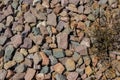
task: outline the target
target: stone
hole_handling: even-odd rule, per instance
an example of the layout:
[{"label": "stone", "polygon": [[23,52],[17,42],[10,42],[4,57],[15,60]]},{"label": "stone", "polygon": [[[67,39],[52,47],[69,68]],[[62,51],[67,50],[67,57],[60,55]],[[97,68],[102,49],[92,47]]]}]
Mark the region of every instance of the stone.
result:
[{"label": "stone", "polygon": [[17,62],[17,63],[21,63],[24,59],[24,57],[21,53],[17,52],[16,52],[13,58],[13,60]]},{"label": "stone", "polygon": [[95,16],[93,14],[89,14],[87,18],[92,21],[95,21]]},{"label": "stone", "polygon": [[77,62],[79,60],[80,56],[77,52],[74,52],[74,53],[72,57],[75,62]]},{"label": "stone", "polygon": [[28,49],[32,47],[32,40],[29,38],[25,38],[22,45],[19,47],[24,48]]},{"label": "stone", "polygon": [[80,57],[77,63],[78,66],[81,66],[83,64],[83,60],[82,57]]},{"label": "stone", "polygon": [[57,22],[56,21],[56,17],[55,13],[52,12],[51,14],[48,14],[47,19],[47,24],[52,26],[56,26]]},{"label": "stone", "polygon": [[60,74],[62,74],[65,69],[63,65],[60,63],[58,63],[53,66],[53,67],[55,71],[56,72]]},{"label": "stone", "polygon": [[40,72],[40,73],[44,73],[44,74],[48,73],[49,69],[49,67],[48,66],[44,66],[44,68],[43,66]]},{"label": "stone", "polygon": [[4,15],[5,17],[9,15],[13,14],[12,6],[10,4],[7,8],[6,10],[5,8]]},{"label": "stone", "polygon": [[25,70],[25,65],[21,63],[22,64],[18,65],[15,69],[15,72],[20,73],[24,72]]},{"label": "stone", "polygon": [[44,73],[40,73],[36,74],[36,80],[43,80],[45,77]]},{"label": "stone", "polygon": [[65,50],[65,55],[69,57],[73,55],[73,52],[69,50]]},{"label": "stone", "polygon": [[83,30],[87,29],[86,28],[86,27],[85,23],[80,21],[81,22],[78,22],[77,28]]},{"label": "stone", "polygon": [[56,28],[59,32],[63,30],[65,23],[66,22],[60,21],[59,22]]},{"label": "stone", "polygon": [[39,46],[36,45],[34,46],[27,51],[30,53],[34,53],[39,51]]},{"label": "stone", "polygon": [[47,8],[49,8],[50,4],[49,6],[49,1],[48,0],[44,0],[42,3],[42,7],[43,6]]},{"label": "stone", "polygon": [[14,0],[11,5],[12,5],[12,7],[16,10],[18,6],[18,0]]},{"label": "stone", "polygon": [[78,74],[77,72],[69,72],[67,76],[67,79],[70,80],[77,80]]},{"label": "stone", "polygon": [[32,23],[36,23],[36,17],[29,12],[31,11],[29,11],[25,13],[24,16],[25,22]]},{"label": "stone", "polygon": [[40,45],[41,45],[43,40],[43,36],[39,35],[38,35],[36,36],[35,36],[33,40],[35,44]]},{"label": "stone", "polygon": [[34,64],[37,64],[42,60],[41,56],[37,53],[35,53],[33,57],[33,60]]},{"label": "stone", "polygon": [[57,40],[58,48],[67,49],[68,45],[68,34],[66,33],[60,33],[56,36],[57,38]]},{"label": "stone", "polygon": [[5,80],[6,74],[7,76],[7,71],[3,69],[1,69],[0,72],[0,80]]},{"label": "stone", "polygon": [[26,80],[32,80],[36,72],[37,71],[31,68],[28,68],[24,78]]},{"label": "stone", "polygon": [[106,4],[108,0],[100,0],[99,3],[100,4]]},{"label": "stone", "polygon": [[73,59],[68,58],[65,63],[65,68],[66,66],[67,71],[71,71],[75,70],[75,63]]},{"label": "stone", "polygon": [[16,65],[16,62],[14,61],[8,61],[8,62],[4,64],[4,69],[6,69],[6,70]]},{"label": "stone", "polygon": [[117,1],[115,0],[108,0],[109,5],[111,5]]},{"label": "stone", "polygon": [[84,14],[90,14],[91,12],[91,8],[87,6],[86,8],[85,6]]},{"label": "stone", "polygon": [[78,45],[80,46],[75,47],[75,51],[79,53],[81,54],[79,55],[87,55],[88,54],[87,51],[87,47],[82,45]]},{"label": "stone", "polygon": [[83,75],[84,73],[84,68],[76,68],[76,72],[80,74],[78,75]]},{"label": "stone", "polygon": [[52,54],[52,50],[46,49],[43,50],[43,51],[47,56],[51,56]]},{"label": "stone", "polygon": [[32,60],[31,60],[27,58],[25,58],[24,64],[26,65],[24,66],[31,67],[32,67]]},{"label": "stone", "polygon": [[35,64],[33,66],[34,69],[39,70],[41,69],[41,65],[37,64],[39,65]]},{"label": "stone", "polygon": [[23,48],[21,48],[20,51],[20,53],[24,55],[25,56],[29,55],[28,54],[27,50]]},{"label": "stone", "polygon": [[111,68],[112,69],[109,69],[105,71],[105,75],[108,79],[112,79],[116,77],[115,70]]},{"label": "stone", "polygon": [[33,26],[32,31],[34,35],[39,35],[40,33],[40,32],[39,28],[35,27],[34,28]]},{"label": "stone", "polygon": [[7,28],[4,33],[4,37],[5,36],[8,38],[10,38],[12,35],[11,29],[9,28]]},{"label": "stone", "polygon": [[49,57],[51,64],[52,65],[54,65],[59,62],[57,60],[54,56],[50,55]]},{"label": "stone", "polygon": [[13,16],[8,16],[6,22],[6,26],[10,26],[13,21]]},{"label": "stone", "polygon": [[66,77],[64,75],[60,74],[56,74],[55,76],[56,80],[66,80]]},{"label": "stone", "polygon": [[86,73],[89,77],[93,72],[90,66],[87,66],[85,69],[85,75]]},{"label": "stone", "polygon": [[75,5],[73,4],[69,4],[68,7],[65,8],[73,12],[78,12],[78,11]]},{"label": "stone", "polygon": [[84,12],[84,5],[83,7],[82,5],[78,7],[78,13],[80,13],[80,14]]},{"label": "stone", "polygon": [[12,78],[12,80],[23,80],[25,75],[25,73],[16,73]]},{"label": "stone", "polygon": [[26,4],[32,4],[33,2],[33,0],[23,0],[23,3]]},{"label": "stone", "polygon": [[7,72],[6,79],[10,79],[13,75],[13,71],[11,70],[7,70]]},{"label": "stone", "polygon": [[0,45],[2,45],[6,42],[7,38],[6,36],[0,36]]},{"label": "stone", "polygon": [[79,0],[69,0],[69,3],[72,4],[77,5],[79,2]]},{"label": "stone", "polygon": [[61,5],[63,6],[67,6],[68,2],[68,0],[61,0]]},{"label": "stone", "polygon": [[89,27],[90,27],[91,22],[89,21],[85,21],[86,26]]},{"label": "stone", "polygon": [[0,33],[5,27],[6,26],[2,23],[0,23]]},{"label": "stone", "polygon": [[40,28],[40,31],[43,36],[45,36],[49,34],[46,26],[41,25],[39,28]]},{"label": "stone", "polygon": [[86,65],[90,65],[91,61],[90,57],[88,56],[84,56],[83,58],[84,62]]},{"label": "stone", "polygon": [[22,36],[20,35],[16,35],[11,38],[11,42],[15,48],[19,47],[21,45],[22,41]]},{"label": "stone", "polygon": [[14,47],[12,45],[8,45],[5,49],[4,62],[5,62],[9,61],[12,57],[13,51],[14,51]]},{"label": "stone", "polygon": [[88,38],[83,38],[80,44],[87,47],[90,47],[90,39]]},{"label": "stone", "polygon": [[53,56],[56,58],[61,58],[65,56],[63,50],[61,49],[56,49],[58,48],[54,49],[53,50]]},{"label": "stone", "polygon": [[42,59],[42,65],[48,65],[49,63],[49,59],[45,54],[44,52],[41,52],[39,53]]}]

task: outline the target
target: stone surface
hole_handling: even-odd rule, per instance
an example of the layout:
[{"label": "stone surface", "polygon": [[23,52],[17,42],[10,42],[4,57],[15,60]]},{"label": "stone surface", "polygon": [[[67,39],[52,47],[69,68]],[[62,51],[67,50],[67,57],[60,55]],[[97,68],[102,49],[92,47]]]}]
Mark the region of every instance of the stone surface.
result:
[{"label": "stone surface", "polygon": [[36,45],[34,46],[27,51],[30,53],[34,53],[38,51],[39,50],[39,46]]},{"label": "stone surface", "polygon": [[53,66],[53,67],[55,71],[56,72],[60,74],[62,74],[65,69],[63,65],[60,63],[58,63]]},{"label": "stone surface", "polygon": [[78,74],[77,72],[70,72],[69,74],[68,72],[67,79],[70,80],[77,80]]},{"label": "stone surface", "polygon": [[17,73],[11,78],[14,80],[19,80],[24,79],[25,73]]},{"label": "stone surface", "polygon": [[2,36],[0,36],[0,45],[2,45],[6,42],[7,38],[8,37]]},{"label": "stone surface", "polygon": [[49,67],[48,66],[44,66],[44,68],[43,66],[40,72],[40,73],[44,73],[44,74],[48,73],[49,69]]},{"label": "stone surface", "polygon": [[56,74],[55,76],[56,80],[66,80],[66,77],[64,75],[60,74]]},{"label": "stone surface", "polygon": [[51,64],[52,65],[56,65],[54,64],[58,63],[57,59],[53,56],[49,56],[49,57]]},{"label": "stone surface", "polygon": [[23,45],[20,46],[23,48],[27,48],[28,49],[32,47],[32,40],[29,38],[25,38],[23,42]]},{"label": "stone surface", "polygon": [[5,80],[6,74],[7,76],[7,71],[3,69],[1,69],[0,72],[0,80]]},{"label": "stone surface", "polygon": [[45,54],[44,52],[40,52],[40,55],[42,59],[42,65],[48,65],[49,63],[49,59]]},{"label": "stone surface", "polygon": [[82,45],[78,45],[80,46],[75,47],[75,51],[79,53],[81,54],[79,55],[87,55],[88,54],[87,51],[87,47]]},{"label": "stone surface", "polygon": [[18,63],[22,62],[24,59],[24,57],[21,53],[17,52],[16,52],[13,58],[13,60],[17,62]]},{"label": "stone surface", "polygon": [[8,61],[8,62],[4,64],[4,68],[7,69],[11,68],[11,67],[15,66],[16,62],[14,61]]},{"label": "stone surface", "polygon": [[33,60],[34,64],[37,64],[42,60],[41,56],[37,53],[35,53],[33,57]]},{"label": "stone surface", "polygon": [[88,66],[85,68],[85,72],[89,77],[93,72],[90,66]]},{"label": "stone surface", "polygon": [[20,73],[24,72],[25,70],[25,65],[21,63],[22,64],[18,65],[15,69],[15,72]]},{"label": "stone surface", "polygon": [[67,59],[65,63],[65,68],[66,66],[67,71],[71,71],[75,70],[75,63],[73,59]]},{"label": "stone surface", "polygon": [[61,58],[64,57],[64,53],[62,49],[53,49],[53,56],[57,58]]},{"label": "stone surface", "polygon": [[72,56],[73,54],[73,52],[69,50],[66,50],[65,53],[66,56]]}]

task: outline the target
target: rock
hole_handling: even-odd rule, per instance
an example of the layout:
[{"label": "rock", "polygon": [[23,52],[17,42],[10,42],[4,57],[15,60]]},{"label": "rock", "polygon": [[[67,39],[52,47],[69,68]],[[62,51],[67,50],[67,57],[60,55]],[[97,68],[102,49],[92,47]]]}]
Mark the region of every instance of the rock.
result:
[{"label": "rock", "polygon": [[63,30],[65,23],[66,22],[60,21],[59,22],[56,28],[59,32]]},{"label": "rock", "polygon": [[78,11],[75,5],[73,4],[69,4],[68,7],[65,8],[73,12],[78,12]]},{"label": "rock", "polygon": [[79,2],[79,0],[69,0],[69,3],[72,4],[77,5]]},{"label": "rock", "polygon": [[73,59],[68,58],[65,63],[65,68],[66,66],[67,71],[71,71],[75,70],[75,63]]},{"label": "rock", "polygon": [[6,22],[6,26],[10,26],[13,21],[13,16],[8,16]]},{"label": "rock", "polygon": [[0,80],[5,80],[6,74],[7,76],[7,71],[3,69],[1,69],[0,72]]},{"label": "rock", "polygon": [[90,66],[87,66],[85,69],[85,75],[86,73],[89,77],[93,72]]},{"label": "rock", "polygon": [[23,80],[25,75],[25,73],[16,73],[12,78],[12,80]]},{"label": "rock", "polygon": [[57,58],[61,58],[65,56],[63,50],[61,49],[56,49],[58,48],[54,49],[53,50],[53,56]]},{"label": "rock", "polygon": [[13,14],[13,11],[11,6],[10,4],[7,8],[6,10],[5,8],[4,15],[6,17],[9,15]]},{"label": "rock", "polygon": [[99,3],[100,4],[106,4],[108,0],[100,0]]},{"label": "rock", "polygon": [[76,72],[80,74],[78,75],[83,75],[84,73],[84,68],[76,68]]},{"label": "rock", "polygon": [[26,65],[24,66],[31,67],[32,67],[32,60],[31,60],[27,58],[25,58],[24,64]]},{"label": "rock", "polygon": [[47,24],[52,26],[56,26],[57,22],[56,21],[56,17],[55,13],[52,12],[51,14],[48,14],[47,19]]},{"label": "rock", "polygon": [[78,22],[77,28],[83,30],[87,29],[86,28],[86,26],[84,22]]},{"label": "rock", "polygon": [[80,57],[77,63],[78,66],[81,66],[83,64],[83,60],[82,57]]},{"label": "rock", "polygon": [[24,55],[25,56],[29,55],[28,54],[27,50],[23,48],[21,48],[20,51],[20,53]]},{"label": "rock", "polygon": [[39,70],[41,69],[41,65],[37,64],[39,65],[35,64],[33,66],[34,69]]},{"label": "rock", "polygon": [[84,12],[84,6],[79,6],[78,9],[78,13],[80,13],[80,14]]},{"label": "rock", "polygon": [[8,38],[10,38],[12,35],[11,29],[9,28],[7,28],[4,33],[4,37],[5,36]]},{"label": "rock", "polygon": [[11,70],[7,70],[7,72],[6,79],[10,79],[13,75],[13,71]]},{"label": "rock", "polygon": [[114,0],[108,0],[109,5],[111,5],[116,2],[118,1]]},{"label": "rock", "polygon": [[48,65],[49,63],[49,59],[45,54],[44,52],[40,52],[40,56],[42,57],[42,65]]},{"label": "rock", "polygon": [[22,62],[24,59],[24,57],[21,53],[17,52],[16,52],[13,58],[13,60],[17,62],[18,63]]},{"label": "rock", "polygon": [[86,26],[89,27],[90,27],[91,22],[89,21],[85,21]]},{"label": "rock", "polygon": [[40,72],[40,73],[44,73],[44,74],[48,73],[49,69],[49,67],[48,66],[44,66],[44,68],[43,66]]},{"label": "rock", "polygon": [[15,48],[19,47],[21,45],[22,41],[22,36],[20,35],[16,35],[11,38],[11,42]]},{"label": "rock", "polygon": [[68,2],[68,0],[61,0],[61,5],[63,6],[67,6]]},{"label": "rock", "polygon": [[91,61],[90,57],[88,56],[84,56],[83,59],[86,65],[90,65]]},{"label": "rock", "polygon": [[8,62],[4,64],[4,68],[7,69],[8,69],[16,65],[16,62],[14,61],[8,61]]},{"label": "rock", "polygon": [[12,7],[16,10],[18,6],[18,1],[16,0],[14,0],[11,5],[12,5]]},{"label": "rock", "polygon": [[52,50],[44,49],[43,51],[47,56],[51,56],[52,54]]},{"label": "rock", "polygon": [[29,4],[30,6],[33,2],[33,0],[23,0],[24,5],[25,4]]},{"label": "rock", "polygon": [[37,53],[35,53],[33,57],[33,60],[34,64],[37,64],[42,60],[40,55]]},{"label": "rock", "polygon": [[30,53],[34,53],[39,51],[39,46],[36,45],[34,46],[27,51]]},{"label": "rock", "polygon": [[59,33],[57,36],[57,40],[58,48],[67,49],[68,45],[68,34],[64,33]]},{"label": "rock", "polygon": [[33,26],[32,31],[34,35],[39,35],[40,33],[40,32],[39,28],[35,27],[34,28]]},{"label": "rock", "polygon": [[24,72],[25,70],[25,65],[21,63],[22,64],[18,65],[15,69],[15,72],[20,73]]},{"label": "rock", "polygon": [[59,62],[57,60],[54,56],[50,55],[49,57],[51,64],[52,65],[54,65]]},{"label": "rock", "polygon": [[49,8],[50,4],[49,6],[49,1],[48,0],[44,0],[42,3],[42,7],[43,6],[47,8]]},{"label": "rock", "polygon": [[29,38],[25,38],[23,42],[23,43],[24,44],[19,47],[24,48],[28,49],[32,47],[32,40]]},{"label": "rock", "polygon": [[84,14],[90,14],[91,12],[91,8],[87,6],[86,8],[85,6]]},{"label": "rock", "polygon": [[41,45],[43,40],[43,36],[39,35],[38,35],[36,36],[35,36],[33,40],[35,44],[40,45]]},{"label": "rock", "polygon": [[26,80],[32,80],[36,72],[37,71],[31,68],[28,68],[24,78]]},{"label": "rock", "polygon": [[88,54],[87,51],[87,47],[82,45],[78,45],[80,46],[75,47],[75,51],[79,53],[81,54],[79,55],[87,55]]},{"label": "rock", "polygon": [[95,21],[95,16],[93,14],[89,14],[87,18],[92,21]]},{"label": "rock", "polygon": [[77,80],[78,74],[77,72],[69,72],[67,76],[67,79],[70,80]]},{"label": "rock", "polygon": [[36,80],[44,80],[45,76],[44,73],[40,73],[36,74]]},{"label": "rock", "polygon": [[6,26],[2,23],[0,23],[0,33],[5,27]]},{"label": "rock", "polygon": [[106,70],[105,73],[105,74],[108,79],[112,79],[116,77],[115,70],[111,68],[111,69]]},{"label": "rock", "polygon": [[66,77],[61,74],[56,74],[55,76],[56,80],[66,80]]},{"label": "rock", "polygon": [[90,39],[88,38],[83,38],[80,44],[87,47],[90,47]]},{"label": "rock", "polygon": [[5,49],[4,62],[5,62],[9,61],[12,57],[13,51],[14,51],[14,47],[12,45],[8,45]]},{"label": "rock", "polygon": [[80,56],[77,52],[74,52],[74,53],[72,57],[75,62],[77,62],[79,60]]},{"label": "rock", "polygon": [[45,36],[49,34],[47,29],[46,26],[41,25],[39,28],[40,28],[40,31],[43,36]]},{"label": "rock", "polygon": [[8,37],[2,36],[0,36],[0,45],[2,45],[6,42],[7,38]]},{"label": "rock", "polygon": [[60,63],[58,63],[53,66],[53,67],[55,71],[56,72],[60,74],[62,74],[65,69],[63,65]]},{"label": "rock", "polygon": [[24,16],[25,22],[32,23],[36,23],[36,17],[29,12],[31,11],[29,11],[25,13]]},{"label": "rock", "polygon": [[68,57],[73,55],[73,52],[69,50],[65,50],[65,55],[68,56]]}]

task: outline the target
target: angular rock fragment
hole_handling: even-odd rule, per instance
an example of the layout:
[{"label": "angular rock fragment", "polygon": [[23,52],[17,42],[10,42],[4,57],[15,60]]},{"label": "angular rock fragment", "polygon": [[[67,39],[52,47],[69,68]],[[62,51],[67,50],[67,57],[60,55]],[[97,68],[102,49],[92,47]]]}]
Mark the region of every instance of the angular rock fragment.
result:
[{"label": "angular rock fragment", "polygon": [[33,57],[34,64],[37,64],[42,60],[40,55],[37,53],[35,53]]},{"label": "angular rock fragment", "polygon": [[44,52],[40,52],[40,56],[42,57],[42,65],[48,65],[49,63],[49,59],[45,54]]},{"label": "angular rock fragment", "polygon": [[78,76],[78,73],[76,72],[70,72],[69,74],[68,72],[67,79],[70,80],[76,80]]},{"label": "angular rock fragment", "polygon": [[59,21],[59,22],[56,29],[60,32],[64,27],[64,22],[63,21]]},{"label": "angular rock fragment", "polygon": [[65,68],[64,67],[61,63],[58,63],[53,66],[53,67],[55,71],[56,72],[60,74],[62,74]]},{"label": "angular rock fragment", "polygon": [[18,65],[15,69],[15,72],[20,73],[24,72],[25,70],[25,65],[21,63],[22,64]]},{"label": "angular rock fragment", "polygon": [[4,64],[4,68],[7,69],[8,69],[16,65],[16,62],[14,61],[8,61],[8,62]]},{"label": "angular rock fragment", "polygon": [[88,54],[87,51],[87,47],[82,45],[78,45],[80,46],[75,47],[75,51],[79,53],[81,54],[79,55],[87,55]]},{"label": "angular rock fragment", "polygon": [[28,49],[32,47],[32,40],[29,38],[25,38],[23,42],[23,43],[24,44],[19,47],[24,48]]},{"label": "angular rock fragment", "polygon": [[64,57],[64,53],[62,49],[53,49],[53,56],[57,58],[61,58]]},{"label": "angular rock fragment", "polygon": [[20,80],[24,79],[25,73],[17,73],[11,78],[14,80]]},{"label": "angular rock fragment", "polygon": [[3,69],[1,69],[0,72],[0,80],[5,80],[6,74],[7,76],[7,71]]},{"label": "angular rock fragment", "polygon": [[21,53],[17,52],[16,52],[13,58],[13,60],[17,62],[18,63],[22,62],[24,59],[24,57]]},{"label": "angular rock fragment", "polygon": [[70,59],[68,58],[65,63],[65,68],[66,66],[67,71],[71,71],[75,70],[75,63],[73,59]]},{"label": "angular rock fragment", "polygon": [[27,51],[30,53],[34,53],[38,51],[39,51],[39,46],[36,45],[34,46]]},{"label": "angular rock fragment", "polygon": [[8,38],[4,36],[0,36],[0,45],[3,45],[7,39]]},{"label": "angular rock fragment", "polygon": [[44,74],[48,73],[49,69],[49,67],[48,66],[44,66],[44,68],[43,66],[40,72],[40,73],[44,73]]}]

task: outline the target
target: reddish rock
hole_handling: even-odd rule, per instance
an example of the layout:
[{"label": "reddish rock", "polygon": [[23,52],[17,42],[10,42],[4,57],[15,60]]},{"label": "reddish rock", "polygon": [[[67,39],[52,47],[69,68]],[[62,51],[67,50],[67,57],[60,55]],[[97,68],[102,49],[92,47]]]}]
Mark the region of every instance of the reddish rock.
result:
[{"label": "reddish rock", "polygon": [[59,33],[57,36],[57,40],[58,48],[60,48],[67,49],[68,45],[68,34],[66,33]]},{"label": "reddish rock", "polygon": [[5,37],[10,38],[12,35],[11,29],[9,28],[8,27],[5,31],[4,36],[7,36]]},{"label": "reddish rock", "polygon": [[70,80],[77,80],[78,74],[77,72],[69,72],[67,76],[67,79]]},{"label": "reddish rock", "polygon": [[36,72],[37,71],[31,68],[28,68],[24,78],[26,79],[24,80],[32,80]]},{"label": "reddish rock", "polygon": [[62,74],[65,68],[64,67],[61,63],[57,63],[57,64],[53,66],[53,67],[55,71],[56,72]]},{"label": "reddish rock", "polygon": [[80,46],[75,47],[75,51],[79,53],[81,54],[79,55],[87,55],[87,47],[82,45],[78,45]]},{"label": "reddish rock", "polygon": [[49,63],[49,59],[45,54],[44,52],[40,52],[40,56],[42,57],[42,65],[48,65]]},{"label": "reddish rock", "polygon": [[32,67],[32,60],[31,60],[27,58],[25,58],[24,64],[29,67]]},{"label": "reddish rock", "polygon": [[41,25],[39,28],[40,28],[40,32],[41,32],[43,36],[46,35],[48,35],[49,34],[47,30],[46,26]]},{"label": "reddish rock", "polygon": [[12,80],[23,80],[25,75],[25,73],[16,73],[12,78]]},{"label": "reddish rock", "polygon": [[13,11],[11,6],[10,4],[4,12],[4,16],[9,16],[7,15],[13,14]]},{"label": "reddish rock", "polygon": [[11,38],[11,42],[15,48],[16,48],[21,45],[22,41],[22,36],[20,35],[16,35]]},{"label": "reddish rock", "polygon": [[20,46],[23,48],[27,48],[27,49],[32,47],[32,40],[29,38],[25,38],[23,42],[23,45]]}]

